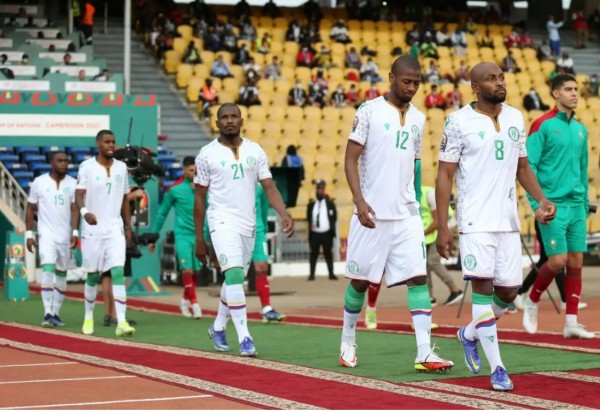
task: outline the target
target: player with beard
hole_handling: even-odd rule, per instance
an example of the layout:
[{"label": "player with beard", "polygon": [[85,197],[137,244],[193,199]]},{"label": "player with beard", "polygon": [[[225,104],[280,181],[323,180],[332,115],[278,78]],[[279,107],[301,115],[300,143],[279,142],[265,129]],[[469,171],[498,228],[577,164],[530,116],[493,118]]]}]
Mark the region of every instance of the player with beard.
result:
[{"label": "player with beard", "polygon": [[[203,231],[204,220],[206,215],[212,243],[221,268],[225,276],[221,291],[221,298],[215,322],[208,329],[216,351],[229,351],[225,330],[228,317],[231,315],[238,337],[241,356],[257,356],[256,347],[248,329],[246,305],[243,283],[248,270],[255,244],[256,224],[255,204],[256,200],[256,182],[261,184],[270,204],[281,217],[284,234],[289,237],[293,234],[294,223],[287,212],[280,193],[276,187],[269,168],[267,155],[258,144],[240,136],[243,121],[239,107],[231,103],[224,103],[217,112],[217,126],[220,133],[219,137],[202,148],[196,159],[194,218],[196,235],[196,254],[203,264],[207,264],[208,250]],[[206,207],[206,196],[208,192],[210,206]]]},{"label": "player with beard", "polygon": [[503,72],[495,63],[483,62],[473,68],[470,75],[472,88],[478,100],[449,115],[444,129],[439,154],[439,166],[436,185],[436,198],[438,214],[437,251],[446,259],[453,253],[453,239],[448,227],[448,210],[454,176],[456,172],[458,192],[457,214],[463,277],[472,282],[472,321],[457,332],[458,341],[462,344],[466,363],[471,372],[478,374],[481,368],[477,344],[479,340],[491,368],[491,384],[496,391],[509,391],[514,387],[501,360],[495,319],[501,317],[515,298],[522,281],[522,267],[519,219],[517,210],[515,178],[540,205],[535,214],[538,221],[544,224],[554,218],[556,206],[547,200],[528,162],[525,144],[525,122],[520,111],[503,103],[506,97],[506,86]]},{"label": "player with beard", "polygon": [[357,367],[356,348],[356,327],[370,282],[380,284],[384,270],[387,287],[406,284],[408,288],[408,302],[415,330],[417,345],[417,354],[414,364],[416,371],[449,370],[454,362],[440,358],[432,348],[430,343],[431,321],[431,305],[426,279],[426,262],[424,234],[414,187],[415,162],[421,157],[422,136],[425,125],[426,116],[410,103],[420,85],[421,67],[417,60],[409,56],[401,56],[395,60],[389,73],[390,91],[388,97],[380,97],[363,103],[357,111],[347,145],[345,157],[345,172],[356,208],[350,224],[345,275],[351,281],[346,290],[339,362],[346,367]]},{"label": "player with beard", "polygon": [[90,335],[94,334],[94,322],[93,313],[97,292],[97,284],[102,272],[111,271],[114,299],[117,318],[116,337],[131,336],[136,330],[126,321],[126,292],[124,274],[124,269],[126,254],[126,244],[132,239],[130,207],[126,198],[129,192],[128,171],[124,162],[114,159],[115,143],[114,133],[109,130],[102,130],[97,133],[96,140],[98,155],[81,163],[79,168],[76,195],[76,202],[83,218],[82,229],[82,262],[87,274],[84,292],[85,302],[85,318],[82,330],[83,334]]}]

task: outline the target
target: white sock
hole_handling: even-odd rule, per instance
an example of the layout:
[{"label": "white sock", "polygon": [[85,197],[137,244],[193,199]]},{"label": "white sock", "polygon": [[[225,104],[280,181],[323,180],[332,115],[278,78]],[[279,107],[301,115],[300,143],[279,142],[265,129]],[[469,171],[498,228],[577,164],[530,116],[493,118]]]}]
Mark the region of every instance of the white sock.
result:
[{"label": "white sock", "polygon": [[496,319],[498,319],[504,315],[507,312],[508,308],[503,308],[499,306],[494,302],[492,302],[492,310]]},{"label": "white sock", "polygon": [[227,285],[225,291],[228,305],[231,317],[237,332],[239,342],[241,343],[246,337],[250,337],[247,322],[247,316],[246,301],[243,286],[243,284],[237,284],[235,285]]},{"label": "white sock", "polygon": [[416,340],[418,352],[417,356],[422,359],[431,353],[431,341],[430,337],[432,320],[431,319],[431,311],[427,314],[416,314],[412,316],[413,323],[415,331]]},{"label": "white sock", "polygon": [[93,319],[93,312],[95,304],[97,293],[97,286],[90,286],[85,282],[84,292],[85,302],[85,320]]},{"label": "white sock", "polygon": [[[500,356],[497,331],[496,323],[496,319],[492,310],[492,305],[473,304],[472,307],[473,320],[466,329],[475,329],[475,337],[480,341],[492,373],[498,365],[504,367]],[[467,331],[465,329],[465,336],[468,340],[472,338],[467,335]]]},{"label": "white sock", "polygon": [[126,301],[127,303],[126,289],[124,285],[115,285],[113,284],[112,288],[114,299],[115,305],[115,309],[118,323],[126,322]]},{"label": "white sock", "polygon": [[355,343],[356,339],[356,325],[359,319],[361,311],[355,312],[357,313],[350,312],[345,308],[344,308],[342,336],[342,340],[349,343]]},{"label": "white sock", "polygon": [[53,294],[53,299],[52,306],[53,314],[58,316],[63,303],[65,294],[67,287],[67,283],[66,276],[64,277],[56,276],[54,285]]},{"label": "white sock", "polygon": [[41,295],[43,303],[45,314],[52,314],[53,289],[54,279],[54,273],[50,272],[43,272],[41,276]]},{"label": "white sock", "polygon": [[227,304],[226,292],[226,285],[224,282],[221,289],[218,311],[213,327],[215,331],[220,331],[225,330],[230,314],[229,308]]},{"label": "white sock", "polygon": [[577,326],[577,315],[569,314],[567,314],[565,320],[565,325],[568,326]]}]

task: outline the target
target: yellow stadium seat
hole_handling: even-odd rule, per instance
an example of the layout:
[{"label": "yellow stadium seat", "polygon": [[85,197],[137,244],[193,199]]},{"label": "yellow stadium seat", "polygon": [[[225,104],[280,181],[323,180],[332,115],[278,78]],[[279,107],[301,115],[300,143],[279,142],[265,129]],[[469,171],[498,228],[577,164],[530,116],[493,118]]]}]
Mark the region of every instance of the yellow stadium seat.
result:
[{"label": "yellow stadium seat", "polygon": [[345,107],[340,109],[340,122],[343,124],[351,124],[353,123],[356,112],[356,110],[352,107]]},{"label": "yellow stadium seat", "polygon": [[198,101],[198,95],[204,83],[204,81],[198,78],[193,77],[188,80],[188,85],[186,90],[186,94],[188,102],[194,103]]},{"label": "yellow stadium seat", "polygon": [[239,93],[240,86],[240,82],[238,79],[234,78],[226,78],[222,80],[222,89],[230,93],[235,94]]},{"label": "yellow stadium seat", "polygon": [[246,133],[249,131],[257,132],[262,133],[263,128],[262,123],[262,121],[250,119],[244,122],[243,128]]},{"label": "yellow stadium seat", "polygon": [[173,50],[174,50],[180,54],[178,55],[183,55],[189,43],[189,40],[185,38],[179,37],[177,37],[173,39]]},{"label": "yellow stadium seat", "polygon": [[304,84],[308,84],[311,78],[311,73],[309,68],[305,67],[296,67],[295,72],[295,78],[296,78]]},{"label": "yellow stadium seat", "polygon": [[339,123],[340,117],[340,110],[334,107],[323,107],[325,108],[321,109],[323,121],[326,122],[332,122]]},{"label": "yellow stadium seat", "polygon": [[187,25],[179,25],[176,30],[181,36],[184,39],[189,39],[193,37],[193,29],[191,26]]},{"label": "yellow stadium seat", "polygon": [[194,73],[194,77],[196,77],[202,79],[208,78],[210,75],[210,67],[204,64],[195,64],[193,68]]},{"label": "yellow stadium seat", "polygon": [[209,71],[216,58],[215,53],[211,51],[203,51],[205,50],[201,51],[201,57],[203,61],[203,64],[208,67]]},{"label": "yellow stadium seat", "polygon": [[283,94],[284,93],[280,93],[272,92],[274,93],[270,96],[271,100],[271,105],[274,106],[286,106],[288,103],[288,97],[287,93]]},{"label": "yellow stadium seat", "polygon": [[283,94],[286,96],[288,95],[289,91],[293,86],[290,79],[290,81],[283,79],[279,80],[275,80],[274,83],[275,91],[279,94]]},{"label": "yellow stadium seat", "polygon": [[296,57],[299,50],[299,44],[295,42],[291,41],[286,41],[283,46],[284,51],[285,55],[290,55],[294,57],[294,62]]},{"label": "yellow stadium seat", "polygon": [[339,134],[340,128],[339,123],[335,123],[332,121],[323,121],[321,124],[321,138],[336,139]]},{"label": "yellow stadium seat", "polygon": [[281,123],[285,122],[286,113],[285,106],[274,106],[269,108],[267,116],[270,121],[275,121]]},{"label": "yellow stadium seat", "polygon": [[287,28],[287,27],[289,23],[288,19],[285,17],[277,17],[273,19],[274,27],[279,28]]},{"label": "yellow stadium seat", "polygon": [[286,135],[299,136],[301,135],[301,130],[302,126],[300,123],[287,121],[283,121],[280,125],[284,136]]},{"label": "yellow stadium seat", "polygon": [[380,20],[376,22],[375,23],[375,30],[378,32],[389,32],[390,30],[390,26],[391,26],[390,22],[389,22],[385,20]]},{"label": "yellow stadium seat", "polygon": [[291,145],[296,146],[297,148],[300,139],[300,135],[299,134],[295,135],[283,134],[281,138],[279,140],[279,146],[282,151],[284,151]]},{"label": "yellow stadium seat", "polygon": [[188,87],[189,81],[192,77],[193,73],[193,67],[188,64],[179,64],[177,71],[176,79],[176,83],[179,88],[183,88]]},{"label": "yellow stadium seat", "polygon": [[314,121],[316,121],[320,123],[322,116],[321,109],[317,107],[307,106],[308,107],[304,107],[304,113],[306,121],[306,122],[311,123]]},{"label": "yellow stadium seat", "polygon": [[286,114],[286,118],[288,122],[296,122],[300,124],[303,122],[304,116],[304,112],[302,108],[297,106],[286,106],[285,108]]},{"label": "yellow stadium seat", "polygon": [[[587,107],[591,110],[596,112],[597,114],[600,110],[600,98],[598,97],[591,97],[586,99]],[[599,115],[600,116],[598,113],[597,115],[597,119]]]},{"label": "yellow stadium seat", "polygon": [[265,122],[267,117],[267,111],[261,106],[250,106],[248,109],[248,118],[253,121],[260,122]]},{"label": "yellow stadium seat", "polygon": [[263,124],[263,130],[265,134],[272,134],[270,133],[277,134],[281,134],[281,130],[282,128],[280,123],[279,122],[271,121],[265,121]]},{"label": "yellow stadium seat", "polygon": [[337,136],[332,136],[322,135],[318,142],[319,146],[318,148],[321,153],[324,153],[331,157],[334,157],[332,153],[336,153],[340,142]]}]

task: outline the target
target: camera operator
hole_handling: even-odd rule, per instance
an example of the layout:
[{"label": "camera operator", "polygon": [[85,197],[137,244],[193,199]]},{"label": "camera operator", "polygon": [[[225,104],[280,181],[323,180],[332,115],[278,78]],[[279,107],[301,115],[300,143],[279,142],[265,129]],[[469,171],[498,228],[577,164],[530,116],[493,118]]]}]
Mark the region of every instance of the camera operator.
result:
[{"label": "camera operator", "polygon": [[[180,305],[181,311],[184,317],[193,317],[199,320],[202,316],[201,308],[197,300],[194,278],[194,271],[199,271],[202,265],[195,255],[195,233],[193,216],[194,202],[194,195],[193,180],[195,172],[195,157],[188,156],[183,159],[184,178],[182,182],[170,188],[165,194],[153,227],[153,233],[159,233],[171,209],[175,208],[175,223],[174,227],[175,237],[175,247],[179,268],[182,272],[182,280],[184,288],[183,296]],[[155,247],[154,243],[149,243],[149,251],[153,253]]]}]

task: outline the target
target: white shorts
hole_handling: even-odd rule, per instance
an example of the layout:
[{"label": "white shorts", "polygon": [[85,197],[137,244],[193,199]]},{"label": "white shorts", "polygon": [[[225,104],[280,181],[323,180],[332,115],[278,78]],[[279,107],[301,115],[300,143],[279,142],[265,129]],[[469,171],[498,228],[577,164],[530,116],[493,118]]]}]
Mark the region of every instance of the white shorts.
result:
[{"label": "white shorts", "polygon": [[99,272],[101,273],[117,267],[125,267],[126,245],[125,236],[120,233],[111,238],[82,238],[82,265],[85,271],[89,273]]},{"label": "white shorts", "polygon": [[216,230],[210,233],[212,243],[221,268],[222,272],[234,267],[242,267],[245,275],[248,271],[251,260],[254,247],[255,238],[251,236],[244,236],[234,231],[228,230]]},{"label": "white shorts", "polygon": [[494,286],[509,288],[519,288],[522,283],[522,252],[519,232],[488,232],[484,233],[476,233],[460,234],[459,239],[463,278],[467,280],[472,279],[493,280]]},{"label": "white shorts", "polygon": [[60,243],[50,239],[45,239],[40,237],[39,241],[38,250],[41,265],[56,265],[56,269],[59,271],[66,271],[70,269],[74,269],[76,265],[72,255],[72,251],[69,243]]},{"label": "white shorts", "polygon": [[426,253],[422,221],[420,216],[413,216],[407,219],[399,220],[375,220],[376,226],[373,230],[362,226],[356,214],[351,219],[348,240],[345,276],[350,279],[367,280],[372,283],[380,284],[385,269],[386,284],[390,287],[403,284],[415,277],[426,276]]}]

